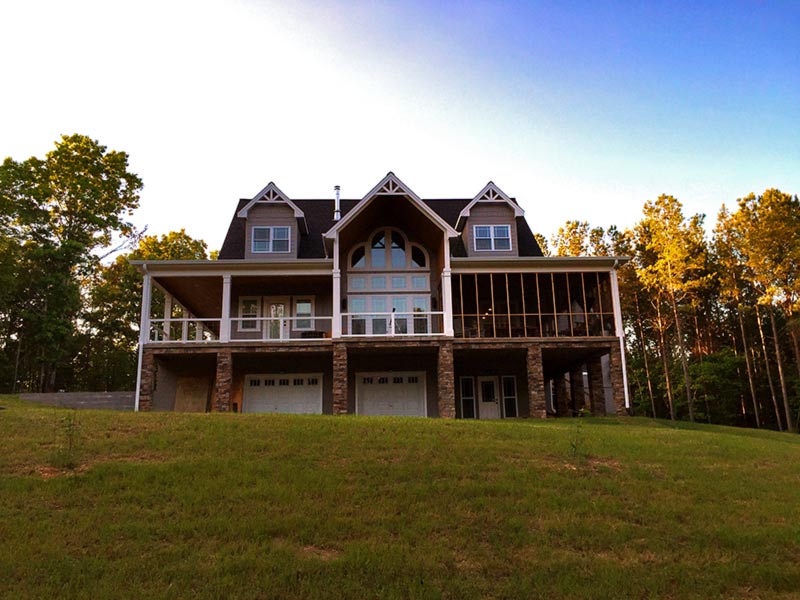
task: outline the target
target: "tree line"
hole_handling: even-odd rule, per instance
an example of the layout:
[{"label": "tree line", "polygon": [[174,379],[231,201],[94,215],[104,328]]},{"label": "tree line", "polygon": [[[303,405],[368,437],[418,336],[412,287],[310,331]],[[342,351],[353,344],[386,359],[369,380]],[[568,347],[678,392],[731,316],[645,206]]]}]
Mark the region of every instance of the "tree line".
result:
[{"label": "tree line", "polygon": [[584,221],[567,221],[550,240],[537,236],[545,254],[627,256],[631,259],[618,270],[627,353],[629,386],[635,414],[666,418],[797,431],[800,403],[800,282],[797,275],[800,264],[800,202],[797,197],[771,188],[763,193],[738,199],[732,208],[721,206],[713,232],[706,236],[703,214],[685,215],[681,201],[667,194],[645,202],[640,220],[630,229],[594,227]]},{"label": "tree line", "polygon": [[[634,412],[640,415],[796,431],[800,408],[800,283],[797,276],[800,253],[800,201],[774,188],[738,199],[732,208],[721,207],[713,233],[706,235],[703,214],[686,215],[679,200],[666,194],[644,203],[640,220],[630,229],[592,226],[585,221],[568,221],[549,239],[536,234],[545,255],[598,255],[631,257],[619,270],[630,389]],[[43,159],[33,158],[20,162],[7,158],[0,166],[0,392],[70,390],[117,390],[134,388],[142,277],[128,262],[133,259],[211,259],[206,243],[179,231],[155,237],[136,230],[129,220],[138,204],[143,181],[129,170],[127,153],[110,150],[85,135],[63,136]]]}]

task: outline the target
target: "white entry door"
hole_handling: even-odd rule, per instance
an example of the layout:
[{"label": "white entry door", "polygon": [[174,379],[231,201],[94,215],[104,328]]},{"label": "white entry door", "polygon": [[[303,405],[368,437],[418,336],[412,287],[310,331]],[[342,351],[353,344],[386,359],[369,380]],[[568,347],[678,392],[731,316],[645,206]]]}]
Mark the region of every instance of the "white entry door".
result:
[{"label": "white entry door", "polygon": [[289,317],[291,316],[289,299],[284,297],[265,297],[263,300],[263,312],[265,318],[263,335],[264,339],[289,339]]},{"label": "white entry door", "polygon": [[356,374],[356,410],[358,414],[366,415],[427,416],[425,392],[425,372],[364,372]]},{"label": "white entry door", "polygon": [[322,414],[322,373],[293,374],[262,374],[246,375],[244,384],[242,412],[262,413]]},{"label": "white entry door", "polygon": [[478,389],[478,410],[480,419],[498,419],[502,417],[498,387],[497,377],[477,377]]}]

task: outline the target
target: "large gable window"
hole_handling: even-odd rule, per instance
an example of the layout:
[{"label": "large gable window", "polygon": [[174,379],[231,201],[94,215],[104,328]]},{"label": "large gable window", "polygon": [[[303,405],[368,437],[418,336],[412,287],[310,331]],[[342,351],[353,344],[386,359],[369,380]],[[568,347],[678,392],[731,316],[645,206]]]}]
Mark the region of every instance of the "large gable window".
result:
[{"label": "large gable window", "polygon": [[390,228],[382,228],[371,235],[368,242],[354,247],[349,256],[349,264],[351,269],[379,270],[377,271],[390,270],[427,269],[428,261],[426,252],[418,244],[412,243],[400,231]]},{"label": "large gable window", "polygon": [[288,253],[290,250],[290,228],[286,226],[276,226],[272,227],[260,226],[252,227],[252,253]]},{"label": "large gable window", "polygon": [[511,250],[511,234],[509,225],[475,225],[473,231],[474,247],[475,251],[491,251],[495,250],[504,251]]}]

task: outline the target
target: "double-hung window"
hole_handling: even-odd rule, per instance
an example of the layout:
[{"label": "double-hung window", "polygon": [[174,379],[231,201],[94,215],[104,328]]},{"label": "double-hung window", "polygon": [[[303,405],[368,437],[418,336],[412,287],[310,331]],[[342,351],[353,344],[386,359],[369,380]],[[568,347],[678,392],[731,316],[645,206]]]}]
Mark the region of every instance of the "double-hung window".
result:
[{"label": "double-hung window", "polygon": [[511,249],[511,234],[509,225],[475,225],[473,229],[474,247],[475,251],[489,251],[496,250],[503,251]]},{"label": "double-hung window", "polygon": [[290,228],[287,226],[257,226],[252,228],[252,253],[288,253],[290,250]]},{"label": "double-hung window", "polygon": [[295,313],[294,330],[313,330],[313,299],[309,298],[295,299]]}]

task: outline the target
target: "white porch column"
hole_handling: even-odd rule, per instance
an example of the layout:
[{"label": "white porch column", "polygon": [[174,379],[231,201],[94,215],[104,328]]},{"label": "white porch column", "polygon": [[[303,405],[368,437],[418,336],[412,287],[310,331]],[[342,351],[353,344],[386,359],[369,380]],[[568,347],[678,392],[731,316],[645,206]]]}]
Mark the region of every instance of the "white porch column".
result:
[{"label": "white porch column", "polygon": [[164,339],[168,341],[171,337],[171,322],[172,312],[173,296],[165,291],[164,314],[164,323],[163,321]]},{"label": "white porch column", "polygon": [[625,407],[629,409],[630,405],[628,386],[624,334],[618,283],[618,278],[616,269],[612,269],[610,273],[610,277],[614,314],[616,335],[619,339],[621,355],[621,360],[623,383],[625,402]]},{"label": "white porch column", "polygon": [[149,341],[150,331],[150,310],[152,287],[152,276],[146,272],[143,277],[142,296],[142,303],[140,317],[140,329],[138,355],[137,370],[137,378],[135,392],[135,412],[139,411],[143,349],[144,344]]},{"label": "white porch column", "polygon": [[442,308],[444,313],[443,318],[443,333],[447,336],[454,336],[453,323],[453,311],[452,288],[451,278],[450,249],[449,240],[445,233],[443,250],[444,254],[444,268],[442,272]]},{"label": "white porch column", "polygon": [[342,333],[341,300],[341,274],[339,260],[339,237],[337,232],[334,239],[333,254],[334,252],[333,261],[332,284],[333,285],[332,294],[333,299],[332,322],[332,338],[340,338]]},{"label": "white porch column", "polygon": [[230,341],[230,333],[231,329],[230,324],[231,285],[231,274],[223,274],[222,300],[220,330],[220,341],[225,342]]}]

